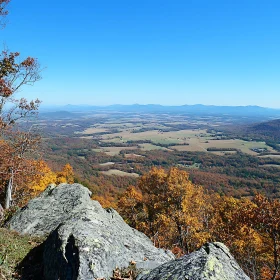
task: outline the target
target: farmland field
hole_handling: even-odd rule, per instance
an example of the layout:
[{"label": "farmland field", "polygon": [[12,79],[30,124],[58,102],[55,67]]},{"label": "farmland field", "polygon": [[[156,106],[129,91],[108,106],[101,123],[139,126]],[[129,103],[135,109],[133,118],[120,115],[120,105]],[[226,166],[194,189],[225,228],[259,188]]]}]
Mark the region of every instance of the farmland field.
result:
[{"label": "farmland field", "polygon": [[[116,155],[120,153],[120,151],[128,149],[132,150],[135,149],[140,149],[144,151],[155,150],[162,150],[191,151],[210,152],[219,155],[224,155],[226,152],[233,153],[238,150],[251,155],[256,155],[260,154],[254,150],[259,149],[265,149],[266,151],[271,153],[276,152],[264,142],[250,141],[246,141],[239,139],[220,139],[219,135],[215,135],[208,133],[206,129],[191,129],[174,131],[150,130],[136,133],[126,127],[125,129],[117,133],[103,134],[97,137],[101,142],[106,143],[125,144],[140,141],[150,141],[150,143],[141,143],[136,146],[124,147],[115,146],[102,148],[96,151],[104,152],[109,155]],[[228,149],[235,149],[236,151],[231,151]],[[87,137],[95,138],[94,135]],[[165,145],[163,147],[159,145]],[[217,148],[217,151],[213,150]]]},{"label": "farmland field", "polygon": [[113,147],[101,147],[98,149],[94,149],[94,151],[99,152],[104,152],[105,154],[113,156],[113,155],[117,155],[121,152],[119,151],[127,150],[131,150],[138,149],[138,147],[137,146],[127,147],[117,147],[111,146]]},{"label": "farmland field", "polygon": [[278,159],[276,158],[280,159],[280,154],[270,154],[268,155],[261,155],[257,157],[262,158],[275,158]]},{"label": "farmland field", "polygon": [[112,176],[112,175],[121,176],[137,177],[139,177],[139,174],[135,173],[130,173],[126,172],[116,169],[111,169],[107,171],[103,171],[99,172],[105,175]]},{"label": "farmland field", "polygon": [[146,173],[154,166],[161,166],[167,169],[174,166],[187,170],[194,181],[211,189],[231,195],[240,194],[240,188],[249,181],[251,188],[243,189],[241,194],[250,196],[260,189],[280,197],[280,191],[276,188],[280,183],[280,151],[277,151],[277,143],[271,146],[265,139],[253,136],[247,137],[232,132],[240,130],[244,124],[257,122],[255,118],[250,119],[224,115],[203,115],[141,113],[117,112],[102,112],[98,113],[80,113],[77,118],[69,119],[41,119],[42,130],[47,131],[43,136],[45,147],[45,156],[52,162],[56,161],[58,167],[69,162],[82,182],[86,179],[88,185],[93,185],[94,190],[111,193],[116,188],[123,188],[131,184],[136,184],[138,177]]}]

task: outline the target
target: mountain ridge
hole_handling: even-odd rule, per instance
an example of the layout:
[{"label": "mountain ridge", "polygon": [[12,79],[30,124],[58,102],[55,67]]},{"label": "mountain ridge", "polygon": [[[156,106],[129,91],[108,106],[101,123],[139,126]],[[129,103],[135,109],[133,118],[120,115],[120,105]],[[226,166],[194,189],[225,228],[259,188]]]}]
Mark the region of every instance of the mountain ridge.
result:
[{"label": "mountain ridge", "polygon": [[42,112],[47,112],[64,111],[71,112],[108,111],[136,112],[147,113],[171,113],[210,114],[214,114],[245,115],[243,116],[256,114],[261,115],[280,116],[280,109],[262,107],[254,105],[240,106],[229,106],[207,105],[198,104],[192,105],[172,105],[172,106],[156,104],[137,104],[127,105],[117,104],[105,106],[87,105],[73,105],[69,104],[62,106],[44,106],[39,110]]}]

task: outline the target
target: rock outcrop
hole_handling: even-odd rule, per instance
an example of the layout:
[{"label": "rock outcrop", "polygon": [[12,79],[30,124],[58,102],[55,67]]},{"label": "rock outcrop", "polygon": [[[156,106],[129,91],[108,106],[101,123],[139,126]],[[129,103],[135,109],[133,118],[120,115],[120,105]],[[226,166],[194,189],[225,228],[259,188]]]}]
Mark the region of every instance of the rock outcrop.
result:
[{"label": "rock outcrop", "polygon": [[109,278],[116,267],[127,267],[130,261],[135,261],[137,264],[137,268],[152,269],[174,258],[173,254],[167,251],[161,249],[155,248],[148,237],[127,225],[115,210],[112,209],[104,210],[98,202],[90,199],[91,192],[80,184],[62,184],[57,187],[53,185],[49,186],[41,196],[30,201],[27,206],[18,211],[8,224],[9,228],[17,231],[23,234],[27,233],[34,235],[49,235],[45,243],[44,256],[44,274],[45,280],[68,279],[80,279]]},{"label": "rock outcrop", "polygon": [[242,270],[236,262],[226,246],[221,243],[216,242],[214,243],[207,243],[202,248],[197,251],[178,259],[166,263],[154,269],[149,273],[145,275],[139,275],[138,279],[143,280],[174,280],[172,279],[181,280],[251,280]]}]

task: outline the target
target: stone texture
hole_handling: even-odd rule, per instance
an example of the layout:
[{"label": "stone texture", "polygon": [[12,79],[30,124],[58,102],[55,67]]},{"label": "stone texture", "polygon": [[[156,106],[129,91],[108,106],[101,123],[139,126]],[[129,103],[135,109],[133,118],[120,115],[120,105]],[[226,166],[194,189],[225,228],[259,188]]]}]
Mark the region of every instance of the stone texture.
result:
[{"label": "stone texture", "polygon": [[221,243],[216,242],[214,243],[208,243],[197,251],[178,259],[166,263],[154,269],[149,273],[144,275],[139,275],[137,279],[142,280],[188,280],[251,280],[242,270],[236,262],[225,245]]},{"label": "stone texture", "polygon": [[155,248],[150,240],[143,234],[132,228],[127,225],[115,210],[111,209],[106,210],[102,208],[98,202],[90,199],[91,192],[80,184],[62,184],[57,187],[53,185],[49,186],[41,196],[30,201],[27,206],[16,213],[9,223],[10,228],[24,234],[26,233],[34,235],[46,235],[50,234],[46,240],[44,254],[44,274],[45,280],[87,279],[102,278],[104,277],[109,278],[116,267],[127,267],[132,260],[136,261],[138,268],[152,269],[174,258],[173,254],[167,251]]}]

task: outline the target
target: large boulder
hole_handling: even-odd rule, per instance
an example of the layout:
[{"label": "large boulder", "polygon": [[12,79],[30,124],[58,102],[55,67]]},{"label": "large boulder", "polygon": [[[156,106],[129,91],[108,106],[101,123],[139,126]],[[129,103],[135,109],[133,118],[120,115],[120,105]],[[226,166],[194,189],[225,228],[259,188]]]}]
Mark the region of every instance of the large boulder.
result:
[{"label": "large boulder", "polygon": [[154,269],[149,273],[138,277],[139,280],[174,280],[172,279],[181,280],[251,280],[243,271],[230,253],[228,249],[224,244],[217,242],[214,243],[207,243],[197,251],[178,259],[166,263]]},{"label": "large boulder", "polygon": [[174,258],[173,254],[167,251],[154,247],[150,239],[143,234],[127,225],[115,210],[111,209],[106,210],[96,201],[91,200],[89,190],[81,185],[77,184],[62,184],[57,187],[53,185],[49,186],[41,196],[30,201],[27,206],[16,213],[9,223],[10,228],[24,234],[26,233],[34,235],[49,235],[45,243],[44,256],[44,276],[46,280],[52,280],[109,278],[116,267],[127,267],[131,261],[136,261],[137,268],[148,269],[152,269]]},{"label": "large boulder", "polygon": [[69,184],[61,184],[57,187],[53,184],[48,186],[44,192],[36,198],[30,200],[28,204],[17,212],[8,223],[9,228],[23,234],[28,234],[42,236],[47,235],[55,229],[62,223],[77,216],[80,212],[85,210],[96,204],[90,199],[91,193],[88,189],[79,184],[67,185]]}]

